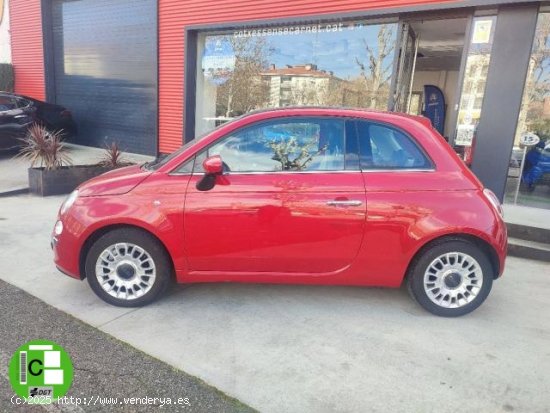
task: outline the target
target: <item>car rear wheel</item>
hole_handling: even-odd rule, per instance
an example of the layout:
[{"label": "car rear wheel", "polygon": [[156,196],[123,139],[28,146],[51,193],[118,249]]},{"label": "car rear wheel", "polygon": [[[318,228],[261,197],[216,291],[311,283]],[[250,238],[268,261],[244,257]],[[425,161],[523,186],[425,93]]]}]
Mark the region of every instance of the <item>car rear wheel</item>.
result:
[{"label": "car rear wheel", "polygon": [[85,265],[86,277],[91,288],[101,299],[115,306],[128,307],[136,307],[146,305],[157,299],[164,290],[170,278],[171,268],[168,255],[158,241],[151,235],[138,229],[130,228],[112,230],[94,242],[87,255]]},{"label": "car rear wheel", "polygon": [[407,281],[410,294],[425,309],[438,316],[453,317],[464,315],[474,310],[484,302],[490,292],[494,275],[494,270],[486,254],[475,245],[465,240],[447,240],[429,246],[413,264]]}]

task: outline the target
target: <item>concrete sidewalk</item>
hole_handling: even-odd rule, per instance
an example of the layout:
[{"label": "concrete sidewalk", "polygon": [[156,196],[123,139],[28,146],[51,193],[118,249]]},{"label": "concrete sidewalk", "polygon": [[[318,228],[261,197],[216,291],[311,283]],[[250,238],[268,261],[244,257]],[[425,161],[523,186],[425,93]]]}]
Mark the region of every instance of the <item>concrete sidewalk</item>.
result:
[{"label": "concrete sidewalk", "polygon": [[[13,286],[0,281],[0,301],[3,307],[0,316],[0,412],[27,411],[43,411],[39,406],[18,406],[11,403],[13,392],[8,381],[8,362],[15,350],[24,343],[44,336],[62,346],[69,354],[74,370],[73,384],[66,397],[80,398],[83,403],[89,403],[93,406],[56,404],[47,407],[46,411],[65,412],[110,412],[114,410],[134,413],[149,412],[163,407],[167,412],[253,412],[253,410],[204,383],[101,332],[50,306]],[[124,398],[158,398],[157,402],[149,404],[125,404]]]},{"label": "concrete sidewalk", "polygon": [[505,222],[509,223],[529,226],[537,228],[541,228],[550,229],[550,210],[546,209],[529,207],[509,204],[504,204],[503,206]]},{"label": "concrete sidewalk", "polygon": [[[28,188],[28,174],[29,162],[15,157],[16,152],[0,153],[0,194],[10,192],[23,190]],[[104,149],[71,144],[67,144],[72,163],[74,165],[96,164],[101,160],[104,154]],[[146,162],[155,158],[144,155],[125,153],[124,158],[129,161],[140,163]]]},{"label": "concrete sidewalk", "polygon": [[38,198],[27,195],[0,199],[0,278],[29,292],[44,301],[155,357],[199,378],[255,408],[267,412],[431,412],[481,411],[486,412],[546,412],[550,403],[550,305],[550,265],[510,257],[504,277],[496,282],[486,303],[470,315],[456,319],[437,318],[424,311],[409,298],[403,289],[395,290],[337,287],[212,284],[173,287],[163,299],[145,308],[125,309],[110,306],[97,299],[86,283],[71,279],[57,272],[52,262],[49,238],[62,197]]}]

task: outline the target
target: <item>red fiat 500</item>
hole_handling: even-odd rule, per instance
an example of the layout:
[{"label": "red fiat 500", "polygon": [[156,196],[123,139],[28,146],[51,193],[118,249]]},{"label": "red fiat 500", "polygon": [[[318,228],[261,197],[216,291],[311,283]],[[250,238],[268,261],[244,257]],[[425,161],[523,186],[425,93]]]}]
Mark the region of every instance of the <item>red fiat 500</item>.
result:
[{"label": "red fiat 500", "polygon": [[157,299],[172,278],[181,283],[212,282],[290,283],[398,287],[406,281],[412,296],[427,310],[441,316],[459,316],[474,310],[487,298],[494,280],[502,274],[506,253],[507,235],[498,198],[482,185],[424,118],[390,113],[321,108],[287,108],[249,114],[226,124],[159,161],[109,172],[78,187],[61,206],[52,239],[56,266],[74,279],[87,279],[94,292],[106,302],[120,306],[141,306]]}]

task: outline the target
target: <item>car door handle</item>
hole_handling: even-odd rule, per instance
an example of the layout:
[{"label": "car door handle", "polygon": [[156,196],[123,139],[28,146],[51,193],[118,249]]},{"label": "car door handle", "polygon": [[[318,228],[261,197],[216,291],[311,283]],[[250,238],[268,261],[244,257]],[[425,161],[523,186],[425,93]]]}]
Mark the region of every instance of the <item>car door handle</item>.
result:
[{"label": "car door handle", "polygon": [[350,206],[360,206],[362,203],[362,201],[356,200],[330,200],[332,201],[327,201],[326,204],[330,206],[339,206],[343,207]]}]

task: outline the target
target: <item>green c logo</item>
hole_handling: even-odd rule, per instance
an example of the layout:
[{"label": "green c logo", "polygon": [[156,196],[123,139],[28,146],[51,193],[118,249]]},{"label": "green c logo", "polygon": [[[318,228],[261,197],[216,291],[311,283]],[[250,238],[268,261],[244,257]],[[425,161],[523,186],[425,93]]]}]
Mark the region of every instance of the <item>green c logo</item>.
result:
[{"label": "green c logo", "polygon": [[9,369],[10,382],[15,393],[20,397],[32,403],[48,403],[66,394],[72,384],[73,374],[73,368],[70,358],[63,348],[54,342],[45,340],[33,340],[19,347],[10,360]]},{"label": "green c logo", "polygon": [[42,366],[42,362],[41,361],[37,359],[34,359],[29,363],[28,368],[29,373],[33,375],[33,376],[37,376],[41,374],[43,370],[41,368],[36,374],[33,370],[33,364],[37,363]]}]

